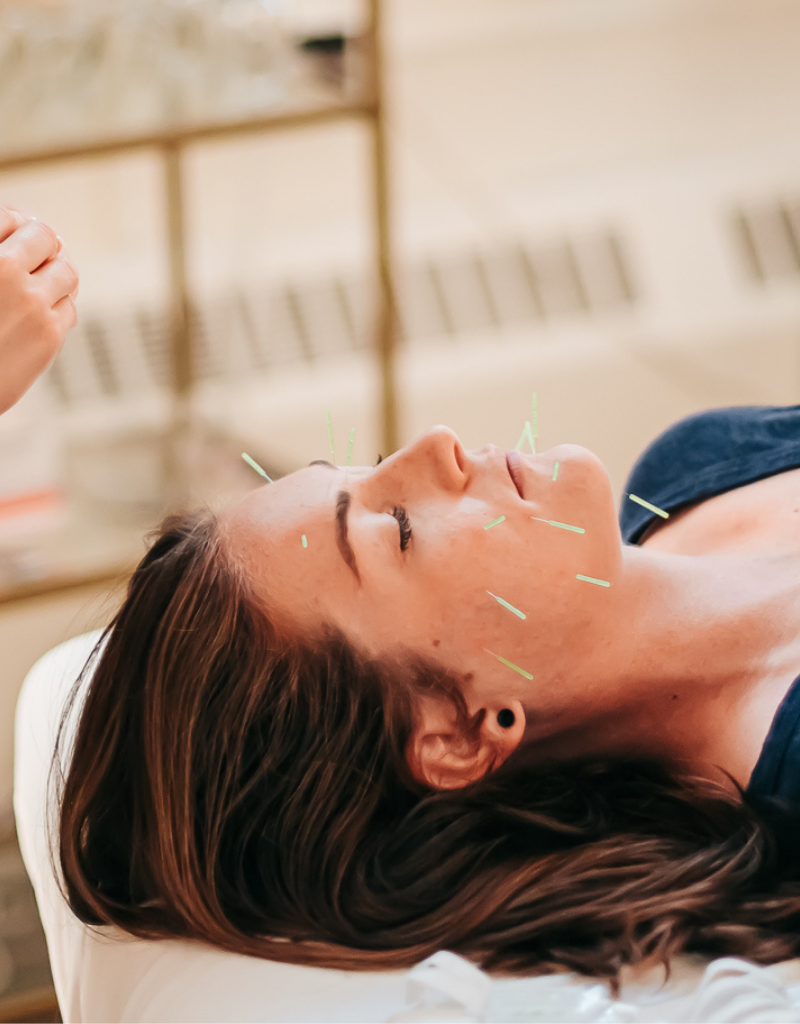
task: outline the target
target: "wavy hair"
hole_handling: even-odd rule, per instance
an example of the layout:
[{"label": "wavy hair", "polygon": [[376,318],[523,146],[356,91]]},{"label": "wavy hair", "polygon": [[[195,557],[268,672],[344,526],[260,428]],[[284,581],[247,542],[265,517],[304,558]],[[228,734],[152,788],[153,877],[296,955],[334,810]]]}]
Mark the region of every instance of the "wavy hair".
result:
[{"label": "wavy hair", "polygon": [[445,947],[487,968],[520,974],[562,968],[615,979],[621,966],[692,950],[772,962],[800,953],[800,889],[764,821],[741,797],[706,779],[679,776],[647,762],[590,763],[531,770],[518,755],[481,781],[459,791],[427,791],[410,777],[405,756],[420,690],[435,690],[452,698],[468,735],[470,726],[457,681],[433,662],[368,660],[341,635],[321,627],[316,637],[281,637],[242,566],[228,552],[217,518],[205,511],[168,518],[130,581],[126,600],[95,651],[75,738],[67,747],[66,711],[55,755],[59,788],[58,854],[63,887],[71,908],[85,923],[114,925],[143,938],[183,937],[278,961],[353,969],[401,968]]}]

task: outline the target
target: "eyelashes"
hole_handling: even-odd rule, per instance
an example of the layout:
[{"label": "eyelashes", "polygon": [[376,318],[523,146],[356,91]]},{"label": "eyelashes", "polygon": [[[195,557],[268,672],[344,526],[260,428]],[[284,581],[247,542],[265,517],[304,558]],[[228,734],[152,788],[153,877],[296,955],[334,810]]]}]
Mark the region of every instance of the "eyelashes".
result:
[{"label": "eyelashes", "polygon": [[407,548],[412,536],[412,531],[409,517],[405,508],[401,506],[395,506],[392,510],[392,515],[398,522],[400,533],[400,550],[404,552]]},{"label": "eyelashes", "polygon": [[[403,553],[407,548],[411,540],[412,532],[409,516],[405,508],[401,506],[395,506],[392,510],[391,514],[398,522],[400,533],[400,549]],[[383,461],[383,456],[378,454],[377,460],[374,469]]]}]

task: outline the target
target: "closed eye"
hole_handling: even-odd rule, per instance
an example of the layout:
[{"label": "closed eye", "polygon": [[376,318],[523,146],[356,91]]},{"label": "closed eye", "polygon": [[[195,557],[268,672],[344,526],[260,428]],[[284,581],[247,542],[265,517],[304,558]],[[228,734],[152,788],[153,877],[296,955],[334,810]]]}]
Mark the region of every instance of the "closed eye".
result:
[{"label": "closed eye", "polygon": [[392,510],[392,514],[399,524],[400,536],[400,550],[405,551],[409,545],[412,535],[412,530],[408,514],[405,508],[401,506],[395,506]]}]

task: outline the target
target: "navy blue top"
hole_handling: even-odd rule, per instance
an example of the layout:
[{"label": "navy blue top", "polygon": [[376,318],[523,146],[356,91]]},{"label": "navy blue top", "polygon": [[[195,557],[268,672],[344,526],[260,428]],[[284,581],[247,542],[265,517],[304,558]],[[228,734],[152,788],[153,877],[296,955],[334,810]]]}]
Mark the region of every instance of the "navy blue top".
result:
[{"label": "navy blue top", "polygon": [[[751,406],[714,409],[684,418],[657,437],[639,457],[626,482],[619,517],[623,541],[637,545],[648,527],[660,517],[627,498],[631,493],[670,513],[754,481],[800,466],[800,405],[785,407]],[[778,709],[746,790],[759,804],[765,802],[800,808],[800,679],[798,675]]]}]

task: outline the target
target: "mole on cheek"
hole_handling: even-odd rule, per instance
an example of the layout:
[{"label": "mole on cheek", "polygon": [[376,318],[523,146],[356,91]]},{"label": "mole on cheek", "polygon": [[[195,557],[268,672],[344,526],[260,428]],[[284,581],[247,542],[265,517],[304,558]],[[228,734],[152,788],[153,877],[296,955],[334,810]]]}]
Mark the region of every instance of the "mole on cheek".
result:
[{"label": "mole on cheek", "polygon": [[436,639],[434,640],[433,641],[433,646],[435,647],[439,647],[441,643],[441,639]]}]

